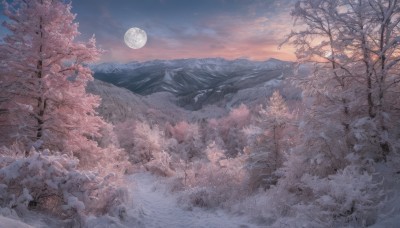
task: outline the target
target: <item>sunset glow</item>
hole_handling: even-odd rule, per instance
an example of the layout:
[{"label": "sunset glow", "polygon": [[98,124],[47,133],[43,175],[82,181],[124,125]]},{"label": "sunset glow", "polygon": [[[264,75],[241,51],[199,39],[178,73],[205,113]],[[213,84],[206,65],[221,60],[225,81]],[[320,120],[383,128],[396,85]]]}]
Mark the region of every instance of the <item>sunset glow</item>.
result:
[{"label": "sunset glow", "polygon": [[[112,61],[123,62],[162,59],[201,58],[219,57],[229,59],[245,58],[253,60],[265,60],[272,57],[284,60],[295,60],[293,49],[288,46],[278,49],[279,45],[292,28],[292,20],[290,14],[290,6],[294,5],[291,0],[279,1],[274,0],[268,1],[253,0],[249,1],[219,1],[208,0],[199,2],[176,0],[167,0],[133,1],[123,0],[115,4],[105,0],[99,0],[99,4],[93,5],[87,0],[73,2],[73,12],[78,14],[77,19],[80,23],[81,38],[86,39],[95,33],[98,45],[106,52],[99,61],[103,62]],[[131,27],[138,27],[144,29],[148,35],[148,42],[144,48],[137,50],[132,50],[126,47],[123,41],[123,34]]]},{"label": "sunset glow", "polygon": [[144,227],[148,228],[295,227],[400,227],[400,197],[397,193],[400,185],[400,0],[37,0],[3,0],[0,4],[0,138],[0,227],[30,228],[35,227],[52,228],[56,227],[119,228]]}]

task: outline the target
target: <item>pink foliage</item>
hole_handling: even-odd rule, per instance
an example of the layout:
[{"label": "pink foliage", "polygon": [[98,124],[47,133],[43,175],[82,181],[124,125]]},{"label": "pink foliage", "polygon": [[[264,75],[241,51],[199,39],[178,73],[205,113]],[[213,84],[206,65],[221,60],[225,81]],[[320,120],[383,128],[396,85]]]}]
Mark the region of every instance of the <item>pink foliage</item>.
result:
[{"label": "pink foliage", "polygon": [[[225,145],[225,148],[229,157],[233,157],[242,152],[245,145],[245,137],[242,132],[243,127],[247,126],[250,123],[251,115],[250,111],[246,105],[243,104],[238,107],[234,109],[232,109],[228,116],[218,119],[212,119],[208,121],[208,128],[211,128],[205,137],[209,139],[211,138],[207,136],[211,136],[214,138],[211,140],[219,141],[218,138],[220,137]],[[222,142],[217,142],[220,144]]]},{"label": "pink foliage", "polygon": [[224,118],[220,119],[220,126],[223,130],[224,129],[232,127],[236,127],[240,128],[246,125],[250,119],[250,112],[247,106],[243,104],[240,105],[240,106],[234,109],[232,109],[228,116]]},{"label": "pink foliage", "polygon": [[239,107],[232,110],[229,115],[227,121],[235,124],[239,127],[243,127],[244,125],[248,123],[250,115],[250,111],[246,105],[242,104]]},{"label": "pink foliage", "polygon": [[16,0],[10,4],[4,1],[5,14],[10,20],[3,24],[11,33],[5,37],[0,49],[4,56],[0,60],[2,67],[0,76],[4,89],[1,93],[9,99],[1,105],[11,113],[7,117],[8,121],[14,128],[14,132],[7,132],[8,135],[15,135],[14,139],[24,142],[27,147],[47,148],[59,150],[65,153],[83,151],[95,150],[98,146],[92,139],[99,136],[99,129],[104,126],[103,120],[96,115],[95,108],[99,106],[100,100],[98,96],[87,94],[85,90],[87,82],[93,79],[91,70],[85,65],[97,59],[100,51],[96,48],[94,37],[86,43],[76,42],[75,39],[78,34],[78,24],[74,22],[75,16],[71,11],[71,5],[58,0],[36,0],[26,1]]},{"label": "pink foliage", "polygon": [[199,125],[196,123],[188,123],[184,121],[178,123],[174,126],[167,126],[167,130],[172,137],[178,143],[174,147],[174,151],[181,155],[186,161],[193,159],[195,157],[201,157],[202,155],[201,151],[204,146],[203,143]]},{"label": "pink foliage", "polygon": [[199,161],[184,165],[184,178],[182,179],[184,187],[186,190],[180,199],[184,203],[193,206],[209,208],[218,207],[229,207],[232,202],[239,198],[243,192],[245,186],[243,185],[246,172],[242,169],[244,161],[244,157],[239,156],[233,159],[227,159],[224,154],[226,153],[214,141],[205,148],[204,152],[207,156],[209,162],[201,162]]},{"label": "pink foliage", "polygon": [[197,134],[198,129],[197,125],[187,123],[186,121],[183,121],[178,123],[174,126],[169,126],[168,129],[169,131],[176,140],[180,143],[184,141],[189,138],[194,137],[195,134]]}]

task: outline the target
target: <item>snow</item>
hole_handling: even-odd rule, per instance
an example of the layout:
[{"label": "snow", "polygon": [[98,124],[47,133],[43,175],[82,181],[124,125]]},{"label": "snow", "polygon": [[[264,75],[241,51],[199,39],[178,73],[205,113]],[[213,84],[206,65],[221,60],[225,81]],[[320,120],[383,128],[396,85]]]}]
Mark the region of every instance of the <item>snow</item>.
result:
[{"label": "snow", "polygon": [[385,220],[381,221],[380,221],[376,224],[372,225],[371,228],[393,228],[400,227],[400,214],[398,215],[396,215],[393,217],[386,218]]},{"label": "snow", "polygon": [[400,189],[400,174],[393,171],[398,169],[398,164],[394,163],[389,165],[383,164],[379,164],[376,169],[382,174],[383,178],[383,184],[385,189],[390,189],[389,194],[385,197],[387,198],[383,201],[384,205],[380,210],[380,215],[378,219],[377,223],[371,226],[373,228],[391,228],[400,227],[400,195],[397,190]]},{"label": "snow", "polygon": [[[236,215],[231,215],[221,210],[205,210],[197,208],[184,209],[178,205],[178,194],[170,193],[165,183],[161,182],[160,179],[148,173],[137,173],[126,177],[127,186],[131,197],[130,202],[126,202],[127,208],[125,215],[121,218],[108,216],[97,217],[91,216],[87,218],[86,223],[87,227],[92,228],[127,228],[131,227],[146,228],[218,228],[223,227],[236,228],[244,228],[261,227],[249,222],[247,217]],[[26,212],[21,219],[27,223],[20,221],[16,216],[6,215],[13,218],[10,218],[0,215],[0,228],[28,228],[39,227],[43,228],[60,227],[74,227],[71,222],[67,220],[63,221],[44,215],[38,214],[34,212]],[[76,201],[71,198],[69,203],[73,203]]]},{"label": "snow", "polygon": [[33,228],[33,227],[27,224],[20,221],[5,217],[0,215],[0,228]]},{"label": "snow", "polygon": [[[268,81],[264,83],[264,87],[275,87],[279,86],[282,82],[282,80],[278,79],[274,79],[269,81]],[[282,77],[281,75],[280,78]]]},{"label": "snow", "polygon": [[143,65],[138,62],[132,62],[125,64],[124,64],[112,62],[110,63],[92,64],[88,66],[95,72],[110,73],[117,72],[125,70],[133,70]]},{"label": "snow", "polygon": [[257,71],[255,71],[251,73],[238,79],[238,81],[242,81],[257,77],[259,77],[258,73],[260,72]]},{"label": "snow", "polygon": [[168,82],[169,82],[173,81],[172,77],[172,73],[174,73],[169,70],[167,70],[165,71],[164,80]]},{"label": "snow", "polygon": [[193,98],[195,103],[197,103],[199,98],[203,96],[204,94],[205,93],[201,93],[199,94],[198,94]]},{"label": "snow", "polygon": [[200,90],[198,94],[193,98],[195,103],[197,103],[199,99],[207,93],[211,92],[213,90],[211,89],[207,89],[205,90]]},{"label": "snow", "polygon": [[169,69],[165,70],[164,78],[164,82],[168,82],[166,83],[172,82],[173,84],[174,80],[173,78],[180,70],[181,72],[183,68],[178,68],[174,69]]},{"label": "snow", "polygon": [[[200,228],[235,227],[248,228],[257,226],[249,223],[245,217],[230,215],[222,211],[208,211],[197,208],[186,210],[180,207],[177,203],[177,195],[169,193],[165,185],[160,183],[157,178],[147,173],[140,173],[132,175],[128,178],[128,182],[131,182],[130,189],[133,199],[132,203],[133,207],[127,211],[128,217],[134,218],[146,227],[151,228],[161,227],[166,228],[177,228],[196,227]],[[125,225],[129,227],[129,223]]]},{"label": "snow", "polygon": [[150,66],[155,66],[159,65],[168,66],[168,69],[176,67],[182,68],[195,69],[200,69],[211,73],[214,72],[221,72],[225,70],[231,71],[235,67],[242,67],[263,70],[269,69],[269,70],[285,68],[292,63],[275,59],[271,59],[266,61],[252,61],[244,59],[231,60],[227,60],[219,58],[207,58],[205,59],[188,59],[166,60],[161,60],[142,62],[138,62],[134,61],[126,64],[113,62],[106,63],[94,64],[88,65],[94,72],[109,73],[125,71],[132,71],[141,67]]}]

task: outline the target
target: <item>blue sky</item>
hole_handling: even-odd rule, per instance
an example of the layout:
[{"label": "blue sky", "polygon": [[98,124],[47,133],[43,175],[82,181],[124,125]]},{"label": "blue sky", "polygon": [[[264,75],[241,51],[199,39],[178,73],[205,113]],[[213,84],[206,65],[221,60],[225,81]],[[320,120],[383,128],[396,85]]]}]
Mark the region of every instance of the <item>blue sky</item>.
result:
[{"label": "blue sky", "polygon": [[[127,62],[136,60],[141,61],[156,59],[196,58],[219,57],[230,59],[241,58],[247,58],[255,60],[264,60],[272,57],[284,59],[293,59],[292,50],[288,47],[278,51],[277,47],[284,37],[290,31],[292,24],[290,16],[290,11],[293,6],[293,0],[72,0],[73,12],[77,14],[81,35],[78,39],[87,39],[95,33],[99,47],[106,51],[101,61]],[[130,27],[140,27],[148,33],[148,42],[144,48],[136,50],[129,49],[123,42],[123,35]],[[0,36],[4,36],[4,30],[0,30]],[[3,14],[0,19],[4,20]]]}]

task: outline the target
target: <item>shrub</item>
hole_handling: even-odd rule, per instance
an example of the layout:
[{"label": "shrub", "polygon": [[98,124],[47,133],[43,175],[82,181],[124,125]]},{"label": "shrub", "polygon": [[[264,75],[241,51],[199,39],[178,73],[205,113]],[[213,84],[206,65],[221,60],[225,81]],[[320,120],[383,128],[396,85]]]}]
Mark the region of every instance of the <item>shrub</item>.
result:
[{"label": "shrub", "polygon": [[112,178],[108,176],[103,177],[97,173],[86,171],[81,171],[77,169],[79,161],[64,154],[56,153],[51,153],[47,150],[40,152],[34,150],[30,151],[29,156],[18,155],[13,149],[2,148],[0,152],[0,206],[12,208],[21,211],[28,209],[33,209],[50,214],[64,219],[69,218],[75,218],[86,215],[98,215],[123,210],[122,206],[126,196],[125,191],[114,184]]},{"label": "shrub", "polygon": [[224,151],[219,148],[215,143],[211,143],[205,151],[206,155],[210,162],[200,161],[190,163],[188,167],[185,164],[184,177],[181,179],[184,181],[185,189],[184,193],[180,199],[181,202],[189,206],[194,206],[206,208],[229,207],[228,203],[232,203],[243,194],[244,190],[243,180],[245,176],[243,165],[245,159],[241,155],[233,159],[227,159],[224,155]]},{"label": "shrub", "polygon": [[375,222],[377,214],[376,212],[383,195],[380,184],[373,180],[373,176],[365,171],[359,166],[353,165],[349,165],[342,170],[325,178],[321,178],[307,174],[302,177],[302,181],[306,187],[311,189],[312,193],[312,199],[309,204],[299,205],[299,210],[306,213],[310,213],[314,221],[317,221],[321,224],[329,224],[336,227],[345,224],[350,224],[357,227],[362,227],[371,225]]},{"label": "shrub", "polygon": [[169,125],[167,129],[172,138],[176,140],[177,144],[176,143],[175,149],[181,157],[185,160],[190,161],[194,158],[201,158],[202,156],[201,152],[204,146],[201,137],[201,133],[198,124],[194,123],[189,123],[182,121],[173,126]]}]

